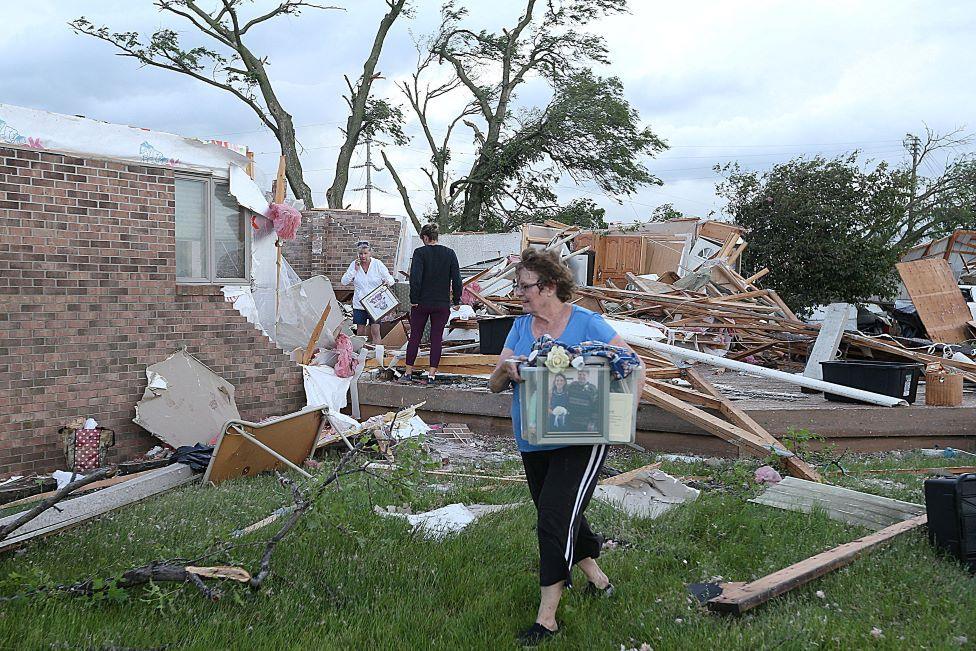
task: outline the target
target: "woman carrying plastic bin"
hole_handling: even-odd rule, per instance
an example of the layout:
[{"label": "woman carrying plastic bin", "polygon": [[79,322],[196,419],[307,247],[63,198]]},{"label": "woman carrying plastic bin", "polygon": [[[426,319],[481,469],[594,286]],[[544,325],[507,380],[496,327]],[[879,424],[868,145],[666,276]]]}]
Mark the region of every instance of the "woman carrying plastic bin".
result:
[{"label": "woman carrying plastic bin", "polygon": [[[571,584],[572,566],[577,565],[588,580],[587,594],[610,596],[615,588],[597,563],[601,545],[600,538],[592,532],[583,514],[592,494],[607,451],[607,445],[533,446],[522,437],[519,393],[516,389],[513,394],[511,415],[515,437],[521,454],[531,495],[538,512],[537,528],[540,563],[541,600],[535,623],[518,637],[522,645],[537,645],[557,633],[556,612],[564,587]],[[516,270],[515,293],[521,298],[524,315],[515,320],[489,382],[492,392],[501,392],[522,381],[517,363],[526,360],[537,339],[547,334],[570,346],[586,341],[606,343],[628,349],[628,345],[600,315],[570,303],[575,285],[570,270],[554,253],[526,249]],[[644,369],[640,366],[637,386],[643,386]]]}]

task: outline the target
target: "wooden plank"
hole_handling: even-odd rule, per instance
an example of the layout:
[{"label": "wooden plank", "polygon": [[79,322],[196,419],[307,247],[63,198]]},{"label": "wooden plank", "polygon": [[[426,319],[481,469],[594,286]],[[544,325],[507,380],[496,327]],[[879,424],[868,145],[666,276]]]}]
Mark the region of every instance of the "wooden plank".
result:
[{"label": "wooden plank", "polygon": [[284,202],[286,194],[285,181],[286,183],[286,160],[284,155],[281,155],[279,161],[275,182],[274,193],[274,203],[280,204]]},{"label": "wooden plank", "polygon": [[973,318],[952,273],[951,266],[943,259],[930,258],[907,262],[897,263],[896,267],[917,311],[919,317],[925,327],[930,339],[936,342],[947,343],[963,343],[969,338],[968,322]]},{"label": "wooden plank", "polygon": [[302,364],[307,365],[312,361],[315,346],[321,334],[323,328],[332,309],[332,305],[330,302],[325,308],[311,335],[303,354],[302,360]]},{"label": "wooden plank", "polygon": [[[693,385],[702,392],[711,395],[720,402],[719,410],[722,415],[736,425],[752,433],[767,444],[782,447],[781,443],[744,411],[738,408],[717,389],[694,369],[690,368],[685,370],[687,376]],[[820,474],[812,467],[797,456],[784,458],[784,463],[790,475],[815,482],[823,481]]]},{"label": "wooden plank", "polygon": [[826,307],[823,321],[813,347],[808,357],[804,372],[804,376],[819,380],[823,379],[821,362],[833,360],[836,355],[844,333],[850,307],[848,303],[831,303]]},{"label": "wooden plank", "polygon": [[739,615],[775,597],[807,583],[831,571],[850,564],[862,554],[889,542],[895,537],[923,526],[927,521],[927,516],[923,514],[813,556],[783,569],[741,586],[728,586],[723,590],[723,594],[708,601],[706,606],[713,611]]},{"label": "wooden plank", "polygon": [[601,485],[614,486],[619,486],[629,482],[639,475],[643,473],[658,469],[662,464],[662,462],[655,462],[630,471],[624,472],[620,474],[604,479],[599,482]]},{"label": "wooden plank", "polygon": [[498,315],[509,315],[508,311],[497,305],[469,287],[464,288],[488,309]]},{"label": "wooden plank", "polygon": [[[84,494],[138,478],[146,475],[157,469],[152,469],[135,473],[113,477],[93,482],[72,493],[65,501]],[[58,490],[54,490],[25,497],[2,505],[3,509],[32,503],[46,499],[54,495]]]},{"label": "wooden plank", "polygon": [[[196,475],[187,465],[175,464],[163,468],[153,470],[131,481],[120,483],[80,497],[62,502],[20,527],[0,543],[0,551],[11,549],[30,541],[53,534],[83,523],[101,515],[195,480]],[[20,515],[14,514],[0,520],[0,525],[6,524]]]},{"label": "wooden plank", "polygon": [[647,381],[658,389],[673,396],[693,405],[710,409],[719,410],[721,406],[721,401],[712,396],[707,395],[694,390],[682,387],[666,382],[651,379]]},{"label": "wooden plank", "polygon": [[744,280],[745,285],[751,285],[768,274],[770,271],[768,267],[764,267],[763,269],[749,277]]},{"label": "wooden plank", "polygon": [[761,458],[770,454],[769,444],[751,432],[723,420],[668,394],[649,384],[645,384],[642,395],[649,402],[678,417],[699,427],[704,430],[740,447],[749,453]]}]

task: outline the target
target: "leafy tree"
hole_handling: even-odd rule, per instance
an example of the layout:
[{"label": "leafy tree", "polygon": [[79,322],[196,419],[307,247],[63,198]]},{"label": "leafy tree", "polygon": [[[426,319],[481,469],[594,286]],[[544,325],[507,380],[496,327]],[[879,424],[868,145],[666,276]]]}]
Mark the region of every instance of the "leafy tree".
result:
[{"label": "leafy tree", "polygon": [[[603,37],[581,30],[599,17],[625,11],[626,0],[565,0],[561,2],[526,0],[524,12],[515,24],[497,33],[462,26],[468,11],[452,0],[443,6],[441,26],[433,36],[417,45],[422,54],[417,74],[405,90],[427,136],[432,155],[429,176],[434,187],[438,223],[448,229],[502,231],[512,229],[538,212],[559,209],[554,186],[564,173],[577,182],[593,182],[606,194],[630,194],[643,185],[661,183],[639,160],[667,147],[649,128],[640,128],[638,113],[625,101],[620,79],[597,77],[588,66],[610,63]],[[434,138],[427,119],[427,102],[455,91],[465,92],[471,100],[451,122],[443,139]],[[460,122],[471,130],[478,148],[468,172],[450,182],[450,134]],[[530,76],[546,82],[552,90],[551,100],[543,107],[517,107],[517,90]],[[419,81],[420,74],[442,61],[455,75],[446,83],[423,85]],[[408,213],[414,212],[403,183],[397,182]],[[387,157],[387,168],[398,178]]]},{"label": "leafy tree", "polygon": [[575,225],[585,229],[603,230],[608,228],[605,218],[605,211],[589,198],[578,198],[563,206],[541,209],[527,215],[524,223],[541,223],[549,219],[569,225]]},{"label": "leafy tree", "polygon": [[674,207],[673,203],[665,203],[654,208],[649,219],[650,222],[662,222],[685,217],[684,213]]},{"label": "leafy tree", "polygon": [[970,153],[959,153],[960,149],[972,143],[972,138],[958,129],[946,134],[938,134],[927,128],[923,137],[911,134],[905,137],[906,162],[896,170],[897,184],[905,188],[901,213],[892,223],[881,223],[873,229],[880,236],[887,236],[899,248],[909,248],[919,243],[942,236],[960,227],[976,227],[976,156]]},{"label": "leafy tree", "polygon": [[[910,135],[905,142],[911,158],[895,168],[884,162],[861,162],[858,152],[835,158],[795,159],[762,172],[744,170],[736,163],[718,169],[728,176],[716,189],[727,201],[727,211],[737,223],[750,229],[744,263],[750,272],[769,266],[768,284],[776,289],[790,306],[802,311],[814,305],[835,301],[856,302],[875,296],[890,297],[898,281],[894,266],[906,249],[932,237],[939,237],[959,227],[976,225],[976,162],[971,154],[955,155],[938,164],[933,159],[939,151],[955,150],[967,141],[956,133],[940,135],[927,130],[924,140]],[[936,171],[932,176],[922,175],[921,170]]]},{"label": "leafy tree", "polygon": [[891,245],[889,238],[871,231],[878,223],[890,223],[899,212],[898,200],[905,188],[896,185],[897,178],[884,162],[870,172],[865,172],[858,163],[856,154],[834,159],[798,159],[777,165],[765,172],[743,171],[738,164],[726,165],[727,179],[719,185],[718,192],[727,199],[729,212],[738,224],[750,229],[744,263],[748,272],[767,267],[771,270],[765,283],[774,288],[794,310],[804,311],[815,305],[837,301],[858,302],[874,295],[888,297],[894,292],[896,279],[893,268],[903,249]]}]

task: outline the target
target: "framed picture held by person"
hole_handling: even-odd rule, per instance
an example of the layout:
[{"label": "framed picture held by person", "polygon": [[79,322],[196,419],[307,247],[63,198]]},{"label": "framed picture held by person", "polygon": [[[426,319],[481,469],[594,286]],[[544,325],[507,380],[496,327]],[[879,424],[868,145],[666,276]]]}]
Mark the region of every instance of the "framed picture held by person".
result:
[{"label": "framed picture held by person", "polygon": [[399,302],[388,285],[381,284],[362,298],[363,307],[374,321],[377,322],[399,306]]}]

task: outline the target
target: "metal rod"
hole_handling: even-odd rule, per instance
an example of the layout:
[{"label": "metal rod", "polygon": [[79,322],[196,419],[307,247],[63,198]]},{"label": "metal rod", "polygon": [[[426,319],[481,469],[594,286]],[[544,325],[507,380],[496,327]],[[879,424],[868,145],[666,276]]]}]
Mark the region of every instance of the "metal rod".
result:
[{"label": "metal rod", "polygon": [[244,438],[261,449],[274,457],[302,475],[310,480],[313,476],[309,473],[289,460],[236,425],[231,427],[239,433]]},{"label": "metal rod", "polygon": [[739,371],[752,375],[776,379],[815,390],[827,392],[886,407],[907,406],[908,403],[904,400],[807,377],[797,374],[788,373],[713,355],[694,350],[671,345],[632,335],[622,334],[623,339],[632,345],[662,353],[679,360],[690,359],[712,365]]}]

